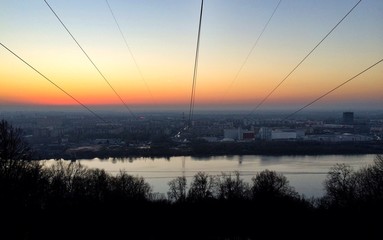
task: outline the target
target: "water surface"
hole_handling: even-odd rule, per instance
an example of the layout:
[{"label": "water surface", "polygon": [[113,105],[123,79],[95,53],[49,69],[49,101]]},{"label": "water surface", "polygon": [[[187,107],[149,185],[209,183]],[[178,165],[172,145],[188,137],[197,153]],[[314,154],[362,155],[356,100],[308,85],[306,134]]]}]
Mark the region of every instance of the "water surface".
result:
[{"label": "water surface", "polygon": [[376,155],[372,154],[365,155],[345,155],[293,156],[273,156],[251,155],[241,156],[237,155],[231,156],[226,156],[204,157],[198,158],[187,156],[164,158],[142,158],[104,159],[78,160],[81,164],[90,168],[98,168],[103,169],[112,174],[117,174],[121,169],[135,176],[142,176],[153,187],[153,192],[157,192],[166,194],[168,190],[168,182],[173,179],[179,176],[185,176],[190,184],[193,176],[198,172],[202,171],[212,175],[220,175],[223,173],[229,174],[238,171],[242,179],[251,184],[251,179],[257,173],[267,169],[276,171],[286,176],[290,183],[300,194],[304,194],[307,197],[319,197],[323,195],[323,183],[330,168],[337,163],[344,163],[349,165],[356,170],[369,164],[372,164]]}]

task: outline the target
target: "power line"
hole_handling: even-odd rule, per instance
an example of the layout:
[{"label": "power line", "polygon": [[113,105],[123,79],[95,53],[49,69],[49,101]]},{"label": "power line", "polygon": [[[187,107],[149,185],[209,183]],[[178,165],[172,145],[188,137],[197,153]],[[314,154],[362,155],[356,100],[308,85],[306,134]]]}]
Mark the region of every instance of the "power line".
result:
[{"label": "power line", "polygon": [[199,21],[198,34],[197,40],[197,44],[195,56],[194,70],[193,75],[192,89],[190,102],[189,117],[189,125],[190,127],[193,117],[194,108],[195,100],[195,94],[196,82],[198,63],[199,46],[200,40],[201,24],[202,20],[203,6],[203,0],[201,0],[201,4]]},{"label": "power line", "polygon": [[337,86],[324,94],[317,98],[311,102],[302,107],[296,111],[292,113],[283,119],[285,120],[289,118],[297,113],[311,105],[316,102],[323,98],[334,91],[346,84],[354,79],[365,72],[377,65],[383,61],[383,59],[382,59],[378,61],[364,70],[360,72],[346,81]]},{"label": "power line", "polygon": [[110,123],[97,114],[73,96],[66,91],[51,80],[23,59],[18,55],[3,44],[0,41],[0,45],[4,47],[7,50],[32,69],[56,87],[79,104],[86,109],[95,116],[101,120],[106,123]]},{"label": "power line", "polygon": [[122,31],[113,11],[108,1],[109,0],[105,0],[111,13],[116,24],[121,35],[128,50],[132,58],[139,73],[154,103],[154,98],[151,91],[150,90],[149,86],[146,81],[142,73],[141,69],[140,69],[135,57],[134,56],[133,52],[132,52],[130,47],[125,36]]},{"label": "power line", "polygon": [[312,54],[315,50],[340,24],[358,5],[362,0],[359,0],[346,14],[321,40],[319,42],[300,62],[289,72],[285,78],[280,81],[278,85],[260,102],[248,115],[250,115],[258,109],[274,92],[295,70]]},{"label": "power line", "polygon": [[79,47],[85,55],[95,68],[101,76],[113,91],[133,117],[136,117],[133,112],[132,112],[128,106],[117,92],[106,78],[101,72],[99,69],[89,56],[81,46],[69,30],[66,26],[53,9],[48,3],[46,0],[44,0],[44,1],[59,21]]},{"label": "power line", "polygon": [[238,78],[240,73],[247,62],[251,55],[258,43],[263,34],[268,26],[270,22],[278,8],[282,0],[280,0],[274,9],[272,13],[267,22],[263,28],[261,32],[256,40],[253,45],[239,69],[234,78],[228,87],[225,93],[225,96],[227,93],[234,83]]}]

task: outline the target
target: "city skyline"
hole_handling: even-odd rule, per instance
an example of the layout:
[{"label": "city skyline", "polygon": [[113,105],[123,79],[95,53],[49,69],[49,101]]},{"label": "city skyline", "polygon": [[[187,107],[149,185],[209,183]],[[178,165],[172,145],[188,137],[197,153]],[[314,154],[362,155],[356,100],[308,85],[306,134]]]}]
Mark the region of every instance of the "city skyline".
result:
[{"label": "city skyline", "polygon": [[[294,72],[294,68],[359,1],[212,1],[205,1],[203,9],[195,99],[195,109],[213,108],[240,109],[251,111],[265,99],[260,109],[298,109],[363,71],[381,59],[383,55],[383,31],[381,27],[383,2],[377,0],[360,2],[353,10]],[[127,105],[134,111],[145,109],[178,108],[187,110],[190,99],[201,1],[54,1],[47,1],[74,37]],[[124,107],[119,99],[98,73],[55,16],[44,1],[4,1],[0,14],[0,42],[86,106],[114,106],[124,112]],[[75,101],[47,81],[4,48],[1,48],[0,95],[1,108],[17,105],[28,106],[63,106],[77,105]],[[311,106],[312,108],[364,109],[380,109],[383,102],[382,65],[381,62]],[[279,88],[271,92],[278,84],[283,82]]]}]

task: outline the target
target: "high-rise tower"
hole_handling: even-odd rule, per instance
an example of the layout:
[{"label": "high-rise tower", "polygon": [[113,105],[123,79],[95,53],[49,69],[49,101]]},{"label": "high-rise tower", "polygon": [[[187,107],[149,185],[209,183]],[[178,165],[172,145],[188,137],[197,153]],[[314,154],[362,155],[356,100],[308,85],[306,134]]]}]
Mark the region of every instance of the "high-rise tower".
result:
[{"label": "high-rise tower", "polygon": [[354,122],[354,113],[352,112],[343,112],[343,123],[346,124],[353,124]]}]

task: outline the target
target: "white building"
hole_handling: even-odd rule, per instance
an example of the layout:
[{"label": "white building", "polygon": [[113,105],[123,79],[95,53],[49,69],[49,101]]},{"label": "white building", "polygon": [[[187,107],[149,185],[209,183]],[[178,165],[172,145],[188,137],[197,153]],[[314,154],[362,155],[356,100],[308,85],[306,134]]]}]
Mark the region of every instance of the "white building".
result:
[{"label": "white building", "polygon": [[265,127],[260,128],[260,129],[258,133],[259,138],[263,140],[290,140],[303,139],[306,132],[302,129],[273,129]]},{"label": "white building", "polygon": [[276,129],[278,130],[273,130],[271,133],[271,140],[296,140],[297,138],[297,132],[294,130],[286,130]]}]

